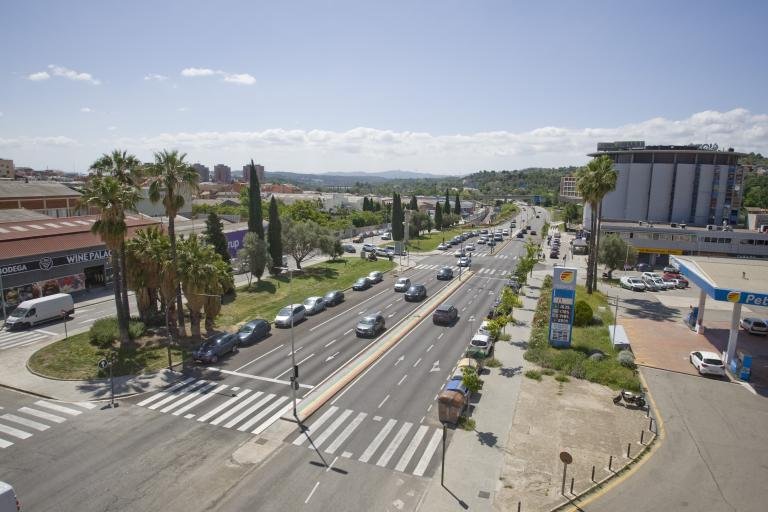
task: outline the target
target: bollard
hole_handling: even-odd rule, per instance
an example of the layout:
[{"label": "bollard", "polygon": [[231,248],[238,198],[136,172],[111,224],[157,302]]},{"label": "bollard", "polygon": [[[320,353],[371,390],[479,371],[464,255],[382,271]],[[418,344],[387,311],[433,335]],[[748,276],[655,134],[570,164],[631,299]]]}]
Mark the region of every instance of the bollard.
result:
[{"label": "bollard", "polygon": [[517,512],[521,512],[521,501],[518,501]]},{"label": "bollard", "polygon": [[626,457],[629,458],[630,458],[630,453],[631,443],[628,443],[627,448],[627,453]]},{"label": "bollard", "polygon": [[651,416],[649,419],[649,425],[648,430],[652,432],[653,432],[653,419]]},{"label": "bollard", "polygon": [[609,456],[609,465],[608,467],[609,471],[613,471],[612,468],[612,463],[613,455]]},{"label": "bollard", "polygon": [[644,444],[644,431],[645,430],[641,431],[640,442],[641,445]]},{"label": "bollard", "polygon": [[595,480],[595,467],[593,464],[591,474],[591,480],[594,484]]},{"label": "bollard", "polygon": [[574,481],[574,477],[571,478],[570,489],[570,493],[573,494]]}]

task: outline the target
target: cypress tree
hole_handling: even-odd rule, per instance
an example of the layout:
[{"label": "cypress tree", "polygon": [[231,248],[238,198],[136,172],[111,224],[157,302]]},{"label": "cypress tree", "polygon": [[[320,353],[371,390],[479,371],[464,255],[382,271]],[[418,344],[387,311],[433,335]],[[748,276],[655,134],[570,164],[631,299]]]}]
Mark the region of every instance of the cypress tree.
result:
[{"label": "cypress tree", "polygon": [[279,217],[278,207],[274,194],[270,200],[269,213],[268,238],[269,253],[272,260],[272,266],[273,268],[282,266],[282,256],[283,254],[281,232],[281,223]]},{"label": "cypress tree", "polygon": [[216,253],[220,255],[225,262],[230,262],[230,256],[226,237],[223,232],[223,223],[215,212],[211,212],[208,216],[206,222],[205,236],[208,242],[214,249]]},{"label": "cypress tree", "polygon": [[455,198],[454,213],[455,214],[460,216],[461,214],[461,210],[459,194],[457,191]]},{"label": "cypress tree", "polygon": [[418,207],[417,198],[415,194],[411,196],[409,208],[413,211],[417,211]]},{"label": "cypress tree", "polygon": [[250,232],[256,233],[259,239],[263,240],[265,235],[263,225],[262,208],[260,190],[260,186],[255,166],[253,160],[251,160],[249,178],[249,207],[248,230]]},{"label": "cypress tree", "polygon": [[401,241],[403,238],[403,228],[402,224],[403,220],[402,209],[399,193],[395,192],[393,193],[392,210],[392,238],[396,241]]},{"label": "cypress tree", "polygon": [[435,206],[434,223],[436,228],[441,230],[443,227],[442,209],[440,204],[438,201]]},{"label": "cypress tree", "polygon": [[451,208],[449,195],[449,191],[450,190],[446,189],[444,207],[443,209],[444,213],[449,214],[451,213]]}]

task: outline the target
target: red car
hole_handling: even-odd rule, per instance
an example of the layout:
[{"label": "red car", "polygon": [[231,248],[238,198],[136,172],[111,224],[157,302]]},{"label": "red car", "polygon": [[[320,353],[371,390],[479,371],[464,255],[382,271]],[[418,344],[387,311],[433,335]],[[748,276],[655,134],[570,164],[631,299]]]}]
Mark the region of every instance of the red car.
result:
[{"label": "red car", "polygon": [[677,288],[686,288],[689,286],[689,282],[685,277],[678,273],[665,272],[663,275],[663,280],[673,280],[671,279],[677,280]]}]

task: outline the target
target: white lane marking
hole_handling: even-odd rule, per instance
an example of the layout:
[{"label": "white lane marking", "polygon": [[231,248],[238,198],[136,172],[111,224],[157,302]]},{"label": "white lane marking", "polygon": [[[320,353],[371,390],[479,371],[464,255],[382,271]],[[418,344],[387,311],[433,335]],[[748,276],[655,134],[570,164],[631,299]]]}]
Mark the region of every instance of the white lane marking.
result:
[{"label": "white lane marking", "polygon": [[0,433],[4,433],[21,439],[26,439],[32,436],[33,434],[2,424],[0,424]]},{"label": "white lane marking", "polygon": [[318,447],[330,437],[339,427],[352,413],[354,411],[347,409],[328,427],[315,439],[313,444]]},{"label": "white lane marking", "polygon": [[302,349],[305,347],[302,347],[304,346],[296,348],[292,353],[289,349],[288,353],[286,357],[290,357],[293,355],[294,355]]},{"label": "white lane marking", "polygon": [[184,416],[185,419],[190,419],[194,418],[195,414],[193,413],[191,413]]},{"label": "white lane marking", "polygon": [[338,407],[332,406],[319,418],[302,433],[305,435],[302,435],[292,442],[296,446],[300,446],[308,437],[309,433],[320,428],[331,416],[333,416],[338,409]]},{"label": "white lane marking", "polygon": [[328,347],[337,341],[337,339],[334,339],[332,340],[327,344],[323,347],[326,348]]},{"label": "white lane marking", "polygon": [[444,333],[440,333],[440,334],[437,339],[438,340],[440,340],[444,335]]},{"label": "white lane marking", "polygon": [[57,336],[57,333],[52,332],[40,329],[35,329],[34,332],[42,333],[48,335],[53,336]]},{"label": "white lane marking", "polygon": [[[252,434],[258,435],[260,434],[281,417],[290,409],[293,407],[293,403],[288,403],[282,408],[275,413],[275,414],[265,421],[254,430],[253,429]],[[297,400],[297,406],[300,401],[301,400]]]},{"label": "white lane marking", "polygon": [[[214,371],[225,374],[232,375],[249,379],[262,381],[271,382],[279,384],[290,385],[290,381],[280,380],[272,378],[253,375],[234,371],[224,370],[219,368],[213,367],[207,367],[206,369],[210,371]],[[315,387],[308,384],[299,383],[300,388],[312,389]]]},{"label": "white lane marking", "polygon": [[26,407],[21,407],[18,411],[25,414],[33,416],[50,421],[57,423],[63,423],[66,419],[66,418],[48,413],[46,412],[33,409]]},{"label": "white lane marking", "polygon": [[212,410],[203,415],[204,416],[199,417],[197,421],[203,422],[217,414],[239,400],[244,397],[252,391],[246,388],[236,396],[229,399]]},{"label": "white lane marking", "polygon": [[90,402],[77,402],[72,405],[76,405],[84,408],[85,409],[91,410],[96,408],[98,406],[97,405]]},{"label": "white lane marking", "polygon": [[[275,378],[278,379],[282,376],[289,372],[293,370],[293,366],[292,366],[287,369],[276,376]],[[297,366],[303,363],[314,356],[316,354],[314,353],[313,353],[308,356],[302,360],[296,363]]]},{"label": "white lane marking", "polygon": [[188,378],[175,384],[164,391],[157,393],[146,399],[136,404],[143,407],[149,404],[190,383],[196,380],[195,378]]},{"label": "white lane marking", "polygon": [[400,380],[397,384],[399,386],[406,380],[407,376],[407,374],[405,374]]},{"label": "white lane marking", "polygon": [[348,329],[350,330],[345,331],[343,335],[346,335],[352,332],[353,329]]},{"label": "white lane marking", "polygon": [[262,355],[243,365],[235,370],[235,371],[239,371],[248,366],[268,355],[273,352],[283,347],[283,344],[281,344]]},{"label": "white lane marking", "polygon": [[422,358],[420,358],[411,366],[415,368],[422,360]]},{"label": "white lane marking", "polygon": [[308,504],[314,493],[319,485],[320,482],[318,480],[315,485],[313,487],[311,491],[307,497],[305,501],[305,504]]},{"label": "white lane marking", "polygon": [[379,422],[383,419],[382,417],[377,415],[372,418],[374,422],[375,421]]},{"label": "white lane marking", "polygon": [[436,429],[425,450],[422,455],[422,456],[413,472],[414,475],[419,476],[423,476],[434,453],[441,439],[442,433],[440,430]]},{"label": "white lane marking", "polygon": [[[195,407],[228,387],[228,385],[224,384],[213,390],[211,392],[209,387],[207,392],[200,392],[201,396],[189,404],[172,413],[172,414],[178,416]],[[214,386],[213,382],[210,386]]]},{"label": "white lane marking", "polygon": [[385,467],[413,425],[412,423],[406,422],[398,432],[393,440],[379,459],[376,464],[378,466]]},{"label": "white lane marking", "polygon": [[388,394],[380,403],[377,408],[381,408],[388,399],[389,399],[390,395]]},{"label": "white lane marking", "polygon": [[275,397],[275,394],[269,393],[260,400],[253,405],[249,407],[239,414],[236,417],[224,424],[224,428],[231,428],[249,416],[269,402]]},{"label": "white lane marking", "polygon": [[429,352],[434,346],[434,344],[431,344],[426,350],[426,352]]},{"label": "white lane marking", "polygon": [[420,424],[423,423],[424,419],[425,421],[426,416],[422,416],[422,417],[419,422]]},{"label": "white lane marking", "polygon": [[329,454],[333,454],[341,445],[354,431],[362,422],[367,416],[367,414],[361,411],[355,418],[324,451]]},{"label": "white lane marking", "polygon": [[35,421],[24,418],[11,414],[3,414],[0,418],[9,421],[23,425],[32,428],[36,430],[41,431],[48,430],[49,426]]},{"label": "white lane marking", "polygon": [[365,463],[368,462],[387,436],[397,422],[393,419],[390,419],[379,432],[372,442],[369,445],[358,460]]},{"label": "white lane marking", "polygon": [[284,402],[290,398],[286,396],[280,396],[273,402],[265,408],[258,414],[249,420],[238,428],[239,431],[245,431],[254,425],[272,411],[278,407]]},{"label": "white lane marking", "polygon": [[206,383],[193,392],[189,392],[182,398],[172,403],[160,410],[161,413],[166,413],[187,402],[197,397],[215,387],[216,383]]},{"label": "white lane marking", "polygon": [[259,398],[264,393],[260,391],[256,391],[255,393],[238,404],[232,408],[222,414],[209,423],[213,425],[217,425],[225,420],[246,406],[253,401]]},{"label": "white lane marking", "polygon": [[391,318],[397,313],[395,312],[390,314],[389,313],[388,318]]},{"label": "white lane marking", "polygon": [[353,452],[345,451],[341,454],[342,459],[343,458],[351,458],[353,454],[351,453]]},{"label": "white lane marking", "polygon": [[334,459],[331,463],[326,469],[325,471],[328,472],[331,470],[338,459],[338,456],[334,458]]},{"label": "white lane marking", "polygon": [[430,412],[433,406],[433,404],[430,404],[427,409],[427,412]]},{"label": "white lane marking", "polygon": [[330,322],[354,309],[380,295],[387,292],[387,290],[384,290],[368,298],[356,305],[351,307],[348,309],[337,314],[324,322],[320,323],[309,329],[311,332],[320,327]]},{"label": "white lane marking", "polygon": [[178,399],[180,395],[186,394],[208,384],[207,381],[200,380],[194,383],[187,387],[170,394],[166,397],[159,401],[153,404],[148,407],[149,409],[154,410],[163,405],[174,400]]},{"label": "white lane marking", "polygon": [[29,345],[35,343],[44,339],[44,337],[39,337],[31,340],[27,339],[18,340],[13,342],[8,343],[4,343],[0,348],[0,349],[5,350],[17,347],[21,347]]},{"label": "white lane marking", "polygon": [[0,438],[0,448],[6,448],[13,445],[15,443]]},{"label": "white lane marking", "polygon": [[387,307],[386,305],[384,309],[387,309],[391,307],[391,305],[392,307],[394,303],[391,303],[387,305]]},{"label": "white lane marking", "polygon": [[73,416],[81,415],[82,411],[77,410],[59,405],[41,400],[36,402],[35,401],[35,405],[47,408],[54,411],[67,414]]},{"label": "white lane marking", "polygon": [[406,449],[395,468],[396,471],[404,472],[404,471],[422,440],[428,430],[428,426],[422,424],[419,428]]}]

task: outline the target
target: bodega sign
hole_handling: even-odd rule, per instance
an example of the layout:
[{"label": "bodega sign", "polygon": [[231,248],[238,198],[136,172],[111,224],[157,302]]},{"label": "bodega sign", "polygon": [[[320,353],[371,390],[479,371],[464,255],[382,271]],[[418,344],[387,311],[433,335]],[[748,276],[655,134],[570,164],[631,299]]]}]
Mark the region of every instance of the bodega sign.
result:
[{"label": "bodega sign", "polygon": [[571,347],[572,328],[575,311],[576,278],[577,272],[576,268],[554,267],[553,272],[553,285],[550,310],[549,333],[549,344],[554,347]]},{"label": "bodega sign", "polygon": [[108,259],[111,254],[110,250],[100,250],[68,254],[63,256],[53,257],[45,256],[39,259],[18,263],[0,266],[0,274],[4,276],[9,275],[14,275],[39,270],[48,271],[56,267],[94,261],[102,261]]}]

